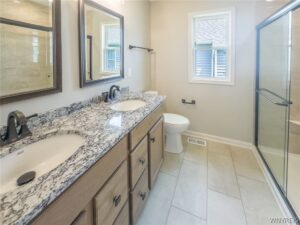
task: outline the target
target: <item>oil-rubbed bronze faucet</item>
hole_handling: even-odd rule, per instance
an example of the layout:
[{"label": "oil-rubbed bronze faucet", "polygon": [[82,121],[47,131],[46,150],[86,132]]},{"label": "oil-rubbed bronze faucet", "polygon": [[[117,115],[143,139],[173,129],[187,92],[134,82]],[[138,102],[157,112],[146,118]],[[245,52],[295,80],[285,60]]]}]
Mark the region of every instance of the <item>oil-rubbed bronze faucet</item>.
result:
[{"label": "oil-rubbed bronze faucet", "polygon": [[112,85],[110,88],[109,93],[109,98],[110,100],[114,100],[116,97],[116,91],[119,91],[120,93],[120,86],[116,85]]},{"label": "oil-rubbed bronze faucet", "polygon": [[38,115],[36,114],[32,115],[32,116],[26,118],[24,114],[20,111],[14,111],[9,113],[7,121],[7,129],[6,134],[2,137],[0,137],[0,145],[3,146],[3,145],[11,143],[21,139],[27,136],[31,135],[31,133],[27,125],[27,119]]}]

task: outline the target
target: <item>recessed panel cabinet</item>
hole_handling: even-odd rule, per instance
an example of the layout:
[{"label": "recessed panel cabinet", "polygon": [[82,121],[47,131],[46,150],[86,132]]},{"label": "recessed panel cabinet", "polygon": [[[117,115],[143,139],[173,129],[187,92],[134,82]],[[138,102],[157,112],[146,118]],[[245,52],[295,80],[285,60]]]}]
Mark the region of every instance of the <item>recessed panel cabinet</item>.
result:
[{"label": "recessed panel cabinet", "polygon": [[134,225],[143,209],[149,193],[149,189],[153,187],[161,166],[163,159],[164,142],[163,121],[163,106],[161,105],[147,117],[130,132],[129,141],[130,139],[130,169],[129,169],[131,180],[131,184],[130,188],[131,192],[130,197],[130,211],[131,225]]},{"label": "recessed panel cabinet", "polygon": [[154,126],[150,131],[148,135],[149,137],[149,147],[148,151],[149,163],[149,184],[150,188],[152,188],[159,172],[161,165],[163,161],[163,156],[164,144],[163,139],[164,141],[163,134],[164,134],[163,129],[163,119],[160,119]]},{"label": "recessed panel cabinet", "polygon": [[153,186],[160,169],[163,159],[164,139],[162,110],[164,106],[160,105],[140,123],[126,136],[118,143],[104,156],[87,171],[60,196],[32,221],[31,224],[36,225],[43,225],[47,224],[56,225],[134,225],[143,209],[148,197],[150,189]]},{"label": "recessed panel cabinet", "polygon": [[71,224],[72,225],[93,225],[93,202],[91,201],[86,208],[79,213],[79,214]]}]

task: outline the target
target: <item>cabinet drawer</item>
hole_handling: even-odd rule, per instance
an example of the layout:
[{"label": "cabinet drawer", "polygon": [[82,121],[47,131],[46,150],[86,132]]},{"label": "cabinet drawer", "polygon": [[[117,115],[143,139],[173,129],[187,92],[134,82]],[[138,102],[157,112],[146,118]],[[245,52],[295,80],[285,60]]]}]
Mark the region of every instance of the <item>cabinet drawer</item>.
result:
[{"label": "cabinet drawer", "polygon": [[156,109],[139,124],[130,132],[130,150],[133,150],[135,147],[143,138],[148,132],[158,119],[162,116],[163,110],[163,105],[159,105]]},{"label": "cabinet drawer", "polygon": [[113,225],[129,225],[129,206],[128,202],[127,202],[118,216],[116,220]]},{"label": "cabinet drawer", "polygon": [[127,162],[125,161],[99,193],[95,197],[95,216],[97,225],[112,225],[128,198],[128,184],[127,177],[128,179],[127,168]]},{"label": "cabinet drawer", "polygon": [[130,171],[131,175],[130,184],[131,189],[133,189],[135,185],[145,169],[148,165],[148,138],[146,135],[144,138],[130,155]]},{"label": "cabinet drawer", "polygon": [[148,169],[144,170],[143,175],[142,175],[133,191],[131,193],[131,204],[132,202],[131,211],[131,219],[132,223],[130,224],[135,224],[142,210],[147,199],[149,193],[148,182]]}]

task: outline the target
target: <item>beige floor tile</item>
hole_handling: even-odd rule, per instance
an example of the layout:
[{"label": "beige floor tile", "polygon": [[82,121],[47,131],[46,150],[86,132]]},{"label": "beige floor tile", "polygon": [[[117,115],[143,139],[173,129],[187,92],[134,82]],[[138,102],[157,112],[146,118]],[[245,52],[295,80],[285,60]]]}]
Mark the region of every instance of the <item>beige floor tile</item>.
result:
[{"label": "beige floor tile", "polygon": [[164,155],[164,161],[161,168],[161,171],[170,175],[174,176],[178,176],[180,170],[184,155],[184,153],[179,154],[175,154],[167,152],[165,152]]},{"label": "beige floor tile", "polygon": [[208,200],[207,225],[247,225],[245,216],[242,203],[241,200],[227,196],[226,195],[209,190],[208,193]]},{"label": "beige floor tile", "polygon": [[242,149],[238,147],[231,146],[232,159],[233,159],[234,164],[236,172],[239,175],[265,182],[265,179],[263,174],[258,164],[256,159],[251,150],[246,149]]},{"label": "beige floor tile", "polygon": [[208,188],[234,197],[240,198],[240,195],[239,188],[233,164],[232,159],[230,156],[219,154],[215,152],[210,152],[209,150],[208,157]]},{"label": "beige floor tile", "polygon": [[206,218],[206,210],[207,188],[207,167],[188,161],[184,160],[179,176],[176,187],[173,203],[174,206],[204,219]]},{"label": "beige floor tile", "polygon": [[151,192],[144,209],[136,225],[165,225],[167,220],[172,201],[172,198],[174,194],[176,183],[176,177],[167,174],[160,173],[155,184],[153,189]]},{"label": "beige floor tile", "polygon": [[219,155],[227,156],[230,157],[231,155],[230,149],[230,145],[225,144],[216,142],[208,141],[208,148],[209,152],[218,154]]},{"label": "beige floor tile", "polygon": [[206,221],[199,218],[183,211],[174,207],[172,207],[168,218],[167,225],[206,225]]},{"label": "beige floor tile", "polygon": [[204,166],[207,166],[207,153],[208,149],[207,147],[203,147],[196,145],[188,144],[185,149],[184,158],[186,160],[187,160],[198,163]]},{"label": "beige floor tile", "polygon": [[271,218],[282,218],[281,212],[275,200],[271,191],[266,183],[243,177],[238,176],[238,180],[241,190],[241,195],[245,210],[248,225],[264,225],[271,224]]}]

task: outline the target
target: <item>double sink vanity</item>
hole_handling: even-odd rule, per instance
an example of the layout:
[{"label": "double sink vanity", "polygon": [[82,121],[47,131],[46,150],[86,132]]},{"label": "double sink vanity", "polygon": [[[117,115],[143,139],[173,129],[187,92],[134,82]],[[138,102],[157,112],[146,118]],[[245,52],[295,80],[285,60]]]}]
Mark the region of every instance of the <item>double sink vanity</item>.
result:
[{"label": "double sink vanity", "polygon": [[[28,120],[27,125],[32,134],[18,141],[1,147],[0,155],[1,183],[0,199],[1,203],[1,224],[6,225],[11,224],[60,225],[124,225],[135,224],[141,212],[156,178],[163,159],[164,138],[163,129],[163,107],[164,97],[132,93],[122,96],[117,102],[111,103],[100,102],[98,98],[78,103],[41,114]],[[18,187],[16,180],[19,176],[30,171],[35,172],[35,177],[29,182]]]}]

